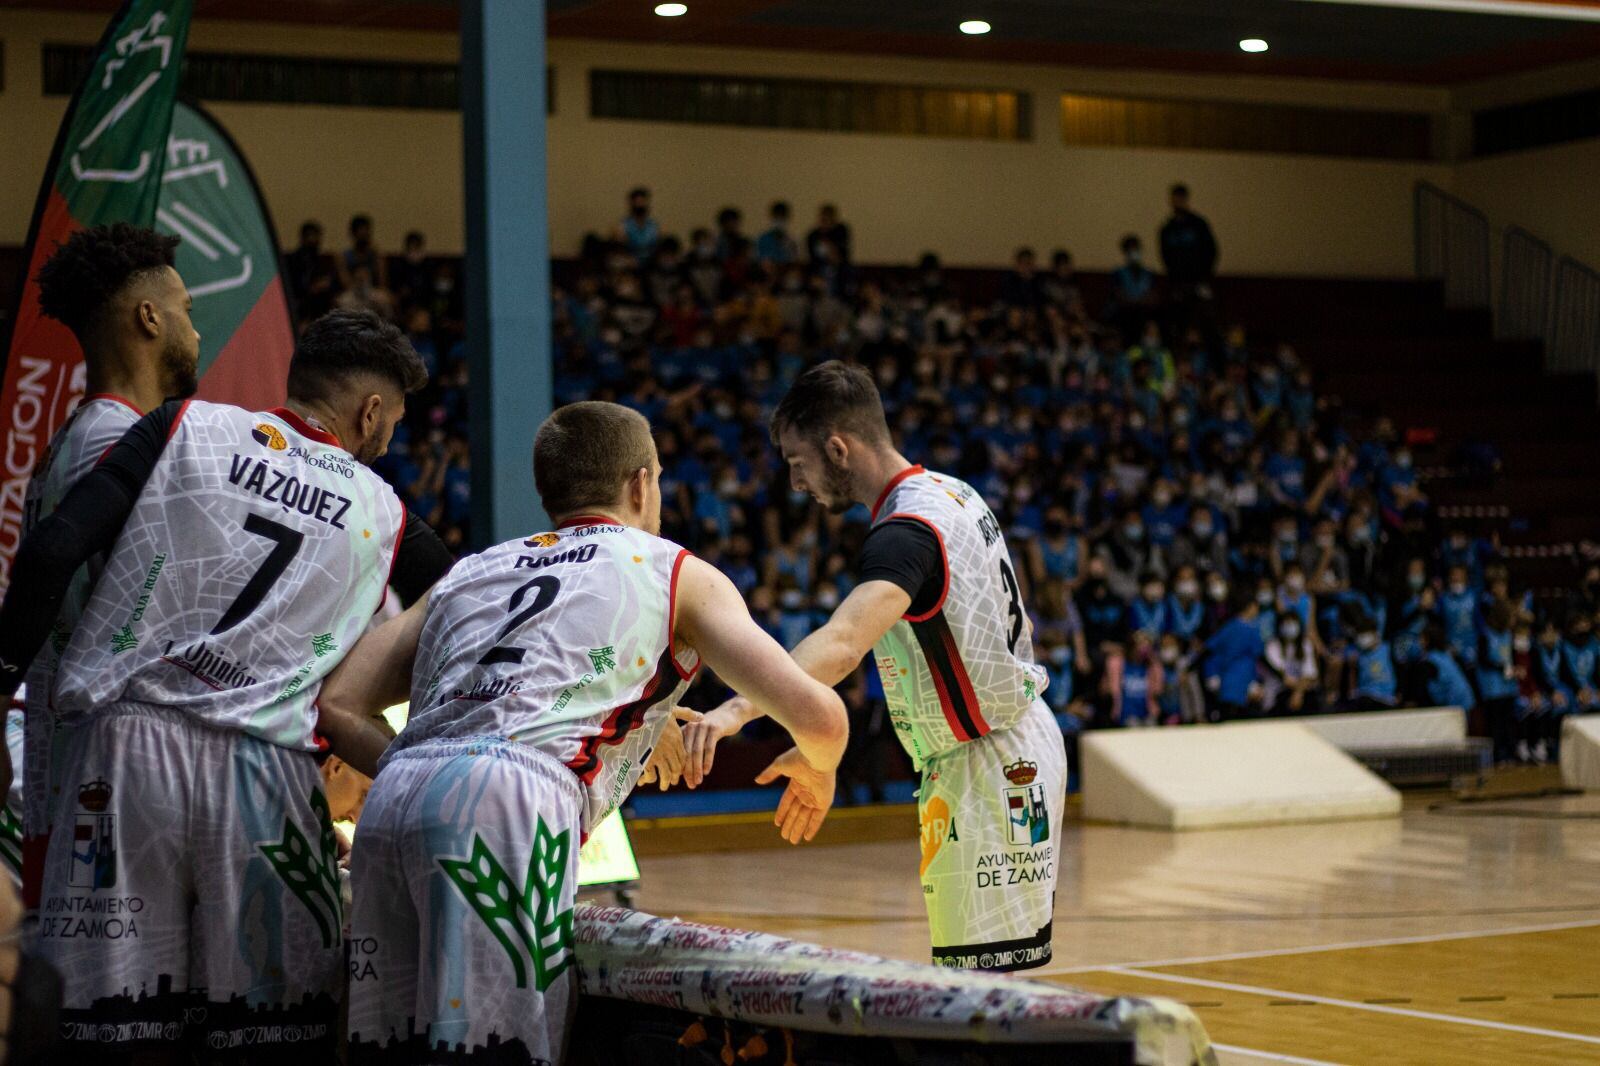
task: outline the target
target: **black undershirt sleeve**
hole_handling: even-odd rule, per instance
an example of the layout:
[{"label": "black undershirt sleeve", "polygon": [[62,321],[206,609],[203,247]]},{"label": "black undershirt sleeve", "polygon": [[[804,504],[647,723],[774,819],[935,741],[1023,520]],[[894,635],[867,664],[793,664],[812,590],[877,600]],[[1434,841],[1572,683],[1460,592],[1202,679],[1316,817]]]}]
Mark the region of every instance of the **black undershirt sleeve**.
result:
[{"label": "black undershirt sleeve", "polygon": [[945,561],[939,541],[930,527],[918,520],[892,519],[876,527],[868,535],[861,550],[859,578],[861,582],[880,580],[892,583],[907,593],[912,601],[908,614],[926,614],[936,606],[943,591],[945,578]]},{"label": "black undershirt sleeve", "polygon": [[424,595],[453,566],[454,558],[433,529],[413,512],[407,510],[405,527],[391,573],[390,582],[404,607],[409,607]]},{"label": "black undershirt sleeve", "polygon": [[24,539],[13,561],[11,582],[0,610],[0,696],[10,697],[22,683],[27,669],[48,635],[74,574],[86,561],[111,547],[159,458],[183,409],[182,401],[169,401],[136,422],[91,472],[79,480],[54,511]]}]

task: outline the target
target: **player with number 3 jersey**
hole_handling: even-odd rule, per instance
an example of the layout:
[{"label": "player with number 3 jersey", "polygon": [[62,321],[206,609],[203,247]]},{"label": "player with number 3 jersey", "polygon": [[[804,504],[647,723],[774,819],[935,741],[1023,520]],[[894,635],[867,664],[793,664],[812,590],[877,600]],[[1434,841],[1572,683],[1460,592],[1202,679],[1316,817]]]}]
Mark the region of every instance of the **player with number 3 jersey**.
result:
[{"label": "player with number 3 jersey", "polygon": [[[859,503],[872,507],[872,524],[861,551],[859,583],[826,624],[794,648],[794,659],[815,678],[834,685],[852,673],[870,649],[874,656],[894,730],[920,772],[921,878],[936,964],[1003,972],[1046,965],[1052,957],[1052,918],[1067,762],[1061,733],[1042,698],[1048,674],[1033,662],[1031,635],[1017,580],[999,524],[977,491],[957,479],[912,465],[894,448],[875,384],[863,369],[830,360],[801,374],[773,415],[773,435],[790,467],[792,484],[838,514]],[[690,785],[709,769],[715,743],[758,715],[757,709],[737,698],[686,727]]]},{"label": "player with number 3 jersey", "polygon": [[147,1044],[197,1040],[208,1059],[267,1058],[293,1042],[293,1053],[332,1053],[342,965],[342,925],[332,832],[317,770],[314,698],[322,680],[367,627],[392,581],[414,600],[449,566],[448,554],[365,464],[383,454],[408,392],[426,379],[420,360],[398,329],[365,312],[336,312],[308,326],[291,361],[287,407],[258,413],[200,401],[170,401],[140,420],[25,541],[0,616],[0,687],[15,689],[13,666],[34,657],[73,573],[84,560],[109,548],[106,565],[60,659],[51,701],[69,736],[44,868],[38,945],[65,980],[64,1036],[77,1054],[93,1055],[101,1024],[114,1016]]},{"label": "player with number 3 jersey", "polygon": [[[798,749],[762,775],[826,778],[828,796],[847,732],[843,704],[834,692],[805,675],[751,617],[728,578],[660,536],[660,467],[648,424],[640,414],[609,403],[581,403],[558,409],[539,430],[534,453],[536,483],[555,530],[509,541],[463,561],[420,603],[365,637],[324,688],[319,702],[323,730],[354,752],[363,737],[368,750],[352,764],[368,773],[387,742],[371,716],[410,695],[410,720],[383,757],[352,848],[351,1063],[426,1061],[424,1052],[442,1043],[474,1052],[496,1047],[502,1061],[561,1062],[574,995],[576,856],[584,836],[627,796],[659,748],[678,741],[672,708],[702,663],[792,731]],[[810,792],[795,802],[815,808],[827,800]],[[816,828],[807,823],[789,838],[796,843]]]}]

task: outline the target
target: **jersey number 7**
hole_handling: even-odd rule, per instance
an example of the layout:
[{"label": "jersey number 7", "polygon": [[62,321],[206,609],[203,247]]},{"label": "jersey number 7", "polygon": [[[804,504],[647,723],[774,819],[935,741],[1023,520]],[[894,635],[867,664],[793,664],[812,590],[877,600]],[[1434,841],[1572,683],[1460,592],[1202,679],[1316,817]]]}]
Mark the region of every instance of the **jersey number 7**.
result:
[{"label": "jersey number 7", "polygon": [[260,604],[272,587],[281,577],[303,543],[304,533],[254,513],[248,513],[243,524],[244,531],[273,541],[274,546],[256,572],[249,580],[211,632],[214,636],[225,632],[245,620]]}]

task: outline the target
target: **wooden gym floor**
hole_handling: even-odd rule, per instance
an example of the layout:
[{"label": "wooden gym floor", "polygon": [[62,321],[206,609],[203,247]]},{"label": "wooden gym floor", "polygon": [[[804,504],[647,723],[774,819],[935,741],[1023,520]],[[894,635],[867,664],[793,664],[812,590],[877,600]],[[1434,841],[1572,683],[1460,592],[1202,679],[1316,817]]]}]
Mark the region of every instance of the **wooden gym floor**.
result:
[{"label": "wooden gym floor", "polygon": [[[1055,918],[1055,962],[1035,976],[1105,993],[1159,994],[1189,1003],[1201,1017],[1226,1066],[1278,1063],[1600,1063],[1600,796],[1532,795],[1559,784],[1549,769],[1501,774],[1490,785],[1491,796],[1463,803],[1442,793],[1410,794],[1398,819],[1174,834],[1081,823],[1069,806]],[[912,807],[837,810],[817,842],[797,849],[778,842],[768,814],[635,822],[643,881],[635,903],[641,909],[920,961],[927,956],[926,926],[915,874],[918,852]]]}]

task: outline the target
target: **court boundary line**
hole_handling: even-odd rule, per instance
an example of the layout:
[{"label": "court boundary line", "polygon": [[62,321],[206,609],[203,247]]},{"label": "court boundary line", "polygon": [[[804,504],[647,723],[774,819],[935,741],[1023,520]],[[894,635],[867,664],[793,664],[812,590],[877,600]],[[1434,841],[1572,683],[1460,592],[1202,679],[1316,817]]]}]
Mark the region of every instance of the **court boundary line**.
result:
[{"label": "court boundary line", "polygon": [[1031,977],[1062,976],[1137,967],[1192,965],[1325,952],[1516,935],[1600,926],[1600,919],[1587,919],[1578,921],[1472,931],[1460,931],[1287,948],[1263,949],[1223,954],[1062,968],[1044,968],[1027,975]]},{"label": "court boundary line", "polygon": [[1344,1008],[1438,1022],[1596,1045],[1600,1045],[1600,1036],[1596,1036],[1457,1015],[1348,1000],[1331,997],[1181,975],[1163,973],[1158,971],[1126,967],[1106,967],[1105,972],[1145,979],[1207,987],[1247,994],[1277,997]]},{"label": "court boundary line", "polygon": [[1286,1063],[1292,1066],[1343,1066],[1343,1064],[1329,1061],[1296,1056],[1280,1052],[1275,1052],[1220,1043],[1212,1042],[1210,1045],[1212,1049],[1234,1054],[1248,1055],[1271,1061]]}]

